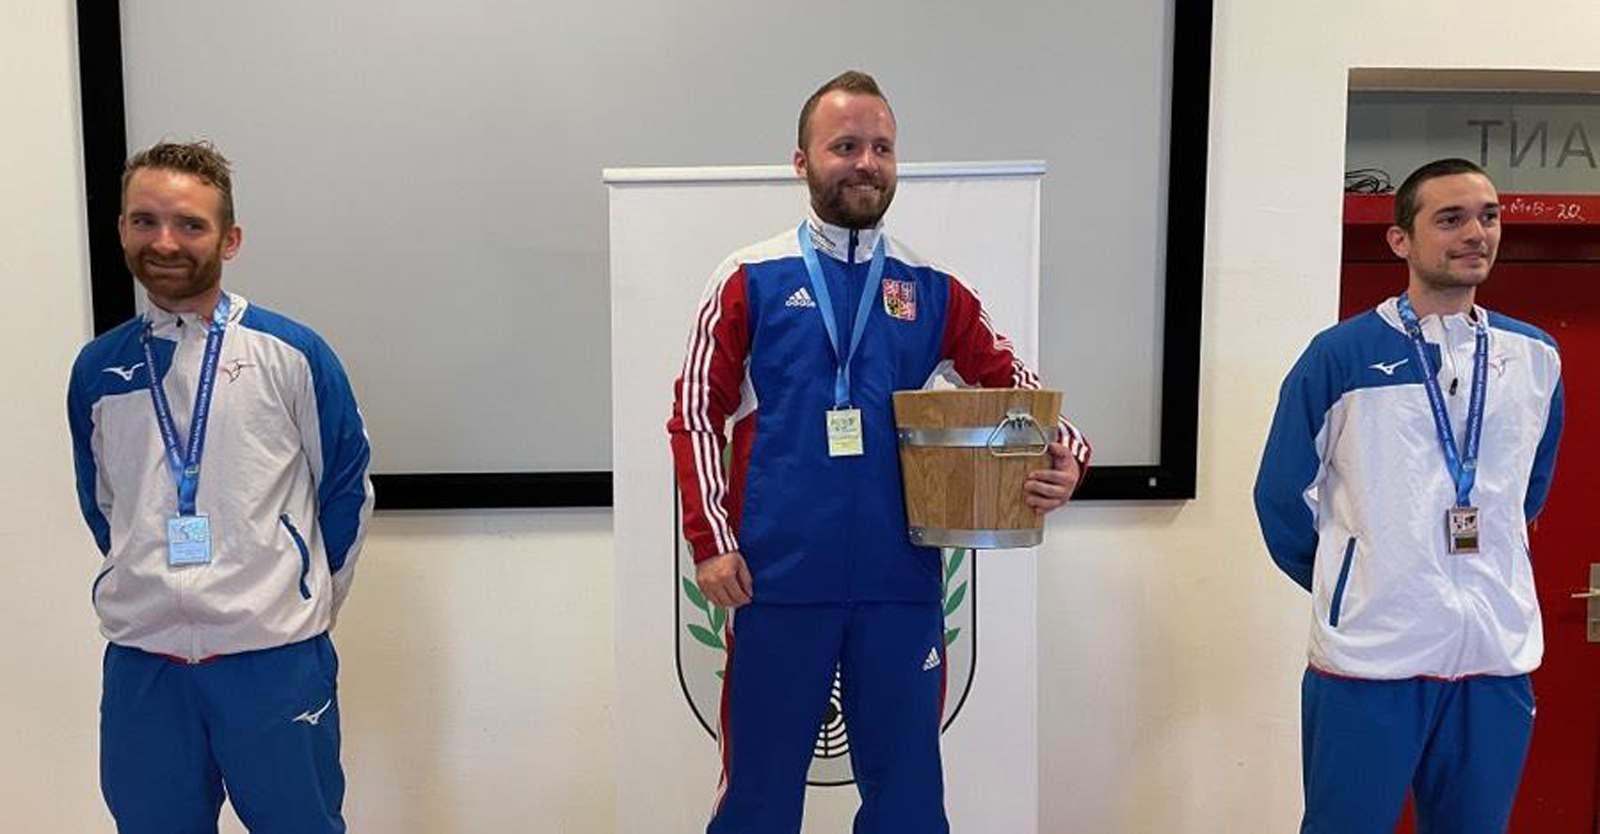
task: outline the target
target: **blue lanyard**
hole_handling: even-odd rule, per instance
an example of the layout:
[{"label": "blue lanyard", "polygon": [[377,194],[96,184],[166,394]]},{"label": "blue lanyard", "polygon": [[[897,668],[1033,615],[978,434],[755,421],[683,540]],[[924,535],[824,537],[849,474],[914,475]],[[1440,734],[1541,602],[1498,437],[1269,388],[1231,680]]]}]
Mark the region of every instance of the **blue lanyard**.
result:
[{"label": "blue lanyard", "polygon": [[1472,381],[1466,427],[1466,445],[1464,453],[1458,453],[1443,395],[1436,380],[1436,371],[1429,364],[1419,320],[1406,294],[1398,298],[1398,312],[1413,345],[1424,379],[1424,384],[1447,465],[1456,487],[1456,507],[1470,507],[1470,497],[1475,481],[1485,407],[1488,357],[1488,328],[1481,319],[1475,324],[1476,338]]},{"label": "blue lanyard", "polygon": [[834,406],[840,408],[851,404],[850,364],[861,341],[884,268],[885,250],[882,234],[878,236],[854,321],[853,333],[847,353],[841,350],[831,299],[816,251],[806,222],[801,222],[797,232],[802,252],[819,311],[823,317],[825,327],[830,343],[839,362],[835,385]]},{"label": "blue lanyard", "polygon": [[151,326],[147,320],[143,332],[141,342],[146,359],[145,366],[158,426],[163,440],[168,467],[177,489],[178,515],[191,516],[196,514],[196,498],[201,459],[211,398],[230,307],[230,298],[223,292],[213,314],[213,324],[209,330],[195,397],[186,454],[178,445],[177,433],[166,394],[155,373],[155,360],[150,346]]}]

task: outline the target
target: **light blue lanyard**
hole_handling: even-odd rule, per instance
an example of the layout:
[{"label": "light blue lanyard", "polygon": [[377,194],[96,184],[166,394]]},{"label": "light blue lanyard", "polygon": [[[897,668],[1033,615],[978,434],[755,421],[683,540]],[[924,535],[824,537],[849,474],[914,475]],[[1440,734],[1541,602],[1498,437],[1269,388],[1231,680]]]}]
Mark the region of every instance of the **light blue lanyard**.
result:
[{"label": "light blue lanyard", "polygon": [[146,320],[141,342],[146,359],[147,379],[170,473],[176,485],[179,515],[191,516],[196,514],[196,495],[210,403],[230,307],[230,298],[223,292],[213,314],[213,322],[208,332],[203,361],[197,386],[186,454],[178,445],[177,433],[166,394],[155,373],[155,362],[151,345],[151,324]]},{"label": "light blue lanyard", "polygon": [[882,234],[878,236],[855,317],[852,337],[847,353],[841,350],[831,299],[807,222],[801,222],[797,232],[802,252],[819,311],[822,315],[826,331],[838,363],[834,402],[836,409],[851,404],[850,364],[861,341],[884,268],[885,250]]},{"label": "light blue lanyard", "polygon": [[[1437,382],[1435,369],[1430,366],[1419,320],[1406,294],[1402,294],[1398,300],[1399,315],[1411,340],[1421,369],[1435,424],[1447,465],[1456,487],[1456,506],[1470,507],[1470,495],[1474,485],[1485,409],[1488,355],[1488,332],[1486,324],[1480,319],[1475,326],[1476,334],[1472,381],[1466,427],[1466,443],[1464,454],[1458,452],[1443,395]],[[1448,346],[1441,346],[1441,350],[1448,350]]]}]

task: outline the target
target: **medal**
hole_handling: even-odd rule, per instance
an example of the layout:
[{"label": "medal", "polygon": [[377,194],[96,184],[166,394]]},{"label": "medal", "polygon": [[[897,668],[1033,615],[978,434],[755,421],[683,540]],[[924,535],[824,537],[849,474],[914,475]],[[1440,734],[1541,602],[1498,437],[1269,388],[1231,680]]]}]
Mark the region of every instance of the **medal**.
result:
[{"label": "medal", "polygon": [[1476,507],[1458,507],[1448,508],[1446,516],[1446,527],[1450,554],[1475,554],[1479,552],[1479,513]]},{"label": "medal", "polygon": [[157,423],[163,443],[166,462],[177,491],[177,513],[168,519],[167,532],[169,566],[203,565],[211,561],[211,528],[208,516],[197,512],[196,499],[201,459],[214,384],[230,306],[229,296],[223,292],[213,313],[213,324],[208,333],[195,395],[194,409],[186,448],[180,448],[175,426],[165,391],[155,372],[156,362],[150,344],[152,327],[146,322],[142,339],[147,379]]},{"label": "medal", "polygon": [[209,563],[211,556],[211,536],[209,518],[204,515],[178,515],[168,519],[168,533],[169,565],[174,566],[204,564]]},{"label": "medal", "polygon": [[1479,511],[1469,500],[1475,481],[1485,411],[1488,355],[1488,331],[1482,316],[1475,326],[1474,372],[1468,406],[1465,449],[1458,452],[1445,401],[1427,354],[1419,320],[1406,294],[1402,294],[1397,301],[1397,308],[1404,327],[1413,344],[1446,465],[1455,486],[1455,503],[1447,510],[1445,527],[1447,550],[1450,554],[1470,555],[1479,553],[1480,539]]},{"label": "medal", "polygon": [[807,224],[803,222],[797,232],[800,246],[819,312],[822,316],[829,343],[837,360],[833,408],[826,410],[825,421],[828,455],[833,458],[864,455],[864,436],[861,410],[851,405],[850,366],[871,315],[884,265],[885,255],[884,241],[881,234],[876,243],[857,309],[850,343],[847,350],[841,348],[831,297]]}]

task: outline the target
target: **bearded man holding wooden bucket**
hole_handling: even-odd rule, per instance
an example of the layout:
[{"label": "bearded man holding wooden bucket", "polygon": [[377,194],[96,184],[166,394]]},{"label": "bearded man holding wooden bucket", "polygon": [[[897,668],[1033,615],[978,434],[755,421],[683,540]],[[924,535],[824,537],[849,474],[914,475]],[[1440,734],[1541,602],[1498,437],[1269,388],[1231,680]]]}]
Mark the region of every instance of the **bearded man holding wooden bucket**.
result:
[{"label": "bearded man holding wooden bucket", "polygon": [[[794,168],[809,186],[812,212],[797,227],[731,255],[714,273],[697,314],[668,426],[683,507],[685,537],[694,549],[699,587],[713,604],[738,609],[728,622],[721,733],[723,772],[708,833],[799,831],[807,770],[837,668],[850,727],[852,764],[863,803],[853,829],[859,834],[896,831],[946,832],[939,741],[944,675],[939,550],[909,540],[891,394],[921,387],[945,364],[964,384],[995,388],[1038,388],[1037,378],[991,328],[975,295],[953,276],[928,264],[886,234],[880,223],[896,188],[895,117],[873,78],[849,71],[824,84],[802,107]],[[1015,486],[1025,505],[1041,515],[1067,502],[1089,462],[1090,447],[1070,422],[1050,420],[1038,467]],[[730,464],[723,464],[732,423]]]}]

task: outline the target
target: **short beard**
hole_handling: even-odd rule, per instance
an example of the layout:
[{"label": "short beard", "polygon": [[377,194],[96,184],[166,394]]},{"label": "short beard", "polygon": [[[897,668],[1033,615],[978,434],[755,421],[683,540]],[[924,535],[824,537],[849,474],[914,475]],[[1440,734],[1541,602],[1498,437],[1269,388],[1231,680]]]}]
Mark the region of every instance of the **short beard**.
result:
[{"label": "short beard", "polygon": [[143,261],[146,255],[144,250],[124,254],[125,265],[146,291],[170,302],[181,302],[204,295],[220,283],[221,271],[221,254],[219,249],[214,258],[205,262],[199,262],[188,256],[184,256],[188,264],[188,275],[180,279],[146,274]]},{"label": "short beard", "polygon": [[[892,202],[895,192],[895,184],[884,188],[875,210],[859,211],[851,208],[845,197],[845,189],[849,183],[842,183],[830,190],[826,184],[818,181],[808,168],[807,183],[810,190],[812,203],[820,218],[826,222],[845,228],[864,229],[876,226]],[[882,187],[881,178],[874,178],[873,183]]]}]

